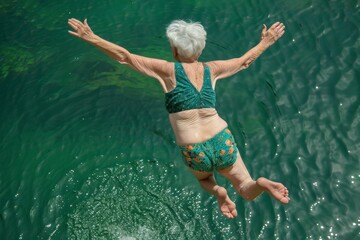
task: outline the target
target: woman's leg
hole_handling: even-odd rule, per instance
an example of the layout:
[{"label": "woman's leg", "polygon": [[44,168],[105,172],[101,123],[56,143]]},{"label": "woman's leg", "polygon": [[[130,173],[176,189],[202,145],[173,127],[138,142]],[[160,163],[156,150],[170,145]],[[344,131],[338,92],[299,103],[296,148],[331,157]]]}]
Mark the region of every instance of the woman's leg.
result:
[{"label": "woman's leg", "polygon": [[235,188],[238,193],[244,198],[250,201],[254,199],[263,192],[267,192],[275,199],[284,204],[286,204],[289,202],[288,191],[286,187],[282,184],[277,182],[274,182],[268,179],[261,177],[255,182],[251,177],[247,169],[244,164],[242,158],[238,152],[237,157],[235,164],[230,167],[223,169],[217,171],[229,180]]},{"label": "woman's leg", "polygon": [[211,172],[201,172],[190,169],[199,182],[201,186],[203,189],[216,197],[218,201],[219,208],[223,215],[224,215],[229,218],[233,218],[237,216],[236,206],[235,203],[231,201],[227,193],[226,189],[222,187],[217,184],[213,173]]}]

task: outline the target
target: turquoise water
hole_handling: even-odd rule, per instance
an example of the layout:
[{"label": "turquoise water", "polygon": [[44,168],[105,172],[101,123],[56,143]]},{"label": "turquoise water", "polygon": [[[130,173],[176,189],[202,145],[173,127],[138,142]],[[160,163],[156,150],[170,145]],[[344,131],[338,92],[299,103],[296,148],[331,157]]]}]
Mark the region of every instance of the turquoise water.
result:
[{"label": "turquoise water", "polygon": [[[64,1],[60,3],[35,0],[4,1],[0,3],[1,42],[0,55],[0,151],[1,155],[0,184],[0,239],[339,239],[352,240],[360,237],[360,169],[359,164],[360,144],[360,61],[359,57],[360,37],[360,2],[355,0],[334,1],[326,0],[284,1],[239,0],[217,1],[213,0],[153,1],[135,0],[111,1]],[[291,203],[285,206],[279,204],[266,195],[261,196],[253,202],[246,202],[238,196],[228,182],[218,175],[218,181],[228,189],[231,198],[236,202],[239,216],[232,220],[225,219],[218,211],[216,201],[203,191],[181,161],[165,111],[161,88],[156,82],[112,61],[96,49],[68,35],[67,21],[69,17],[86,18],[97,34],[138,54],[171,60],[171,53],[164,34],[166,25],[173,19],[201,21],[208,31],[208,43],[201,60],[225,59],[239,56],[259,41],[262,22],[268,25],[279,20],[286,24],[286,33],[282,39],[266,52],[247,70],[217,84],[218,112],[228,122],[235,136],[247,167],[254,178],[264,176],[284,183],[290,189]]]}]

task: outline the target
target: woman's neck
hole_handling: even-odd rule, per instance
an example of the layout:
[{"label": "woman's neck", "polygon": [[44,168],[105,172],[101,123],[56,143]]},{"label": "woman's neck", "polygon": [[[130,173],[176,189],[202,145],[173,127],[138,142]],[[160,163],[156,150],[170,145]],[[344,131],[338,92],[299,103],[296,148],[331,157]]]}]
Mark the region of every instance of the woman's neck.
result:
[{"label": "woman's neck", "polygon": [[198,61],[198,57],[183,57],[179,55],[175,54],[177,55],[174,55],[175,60],[176,60],[183,63],[193,63]]}]

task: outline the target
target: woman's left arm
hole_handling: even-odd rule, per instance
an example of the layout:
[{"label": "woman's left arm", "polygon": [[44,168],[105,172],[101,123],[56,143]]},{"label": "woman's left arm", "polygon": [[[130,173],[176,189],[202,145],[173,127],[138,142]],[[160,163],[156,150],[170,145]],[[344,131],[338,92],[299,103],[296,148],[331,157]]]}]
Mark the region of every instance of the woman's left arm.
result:
[{"label": "woman's left arm", "polygon": [[213,76],[213,80],[225,78],[233,75],[240,71],[249,67],[263,52],[277,41],[284,33],[285,25],[279,22],[275,22],[267,31],[266,25],[264,24],[262,29],[260,42],[254,47],[248,51],[243,55],[241,57],[227,60],[223,60],[210,62],[206,63],[210,66]]},{"label": "woman's left arm", "polygon": [[133,54],[124,48],[108,41],[94,34],[88,24],[86,19],[82,22],[73,18],[68,20],[68,24],[72,27],[74,31],[67,31],[72,35],[79,38],[84,41],[89,43],[93,45],[115,60],[122,64],[126,64],[143,74],[147,75],[156,79],[160,81],[160,83],[165,91],[173,84],[167,82],[171,80],[171,71],[173,68],[171,63],[167,61],[159,59],[149,58]]}]

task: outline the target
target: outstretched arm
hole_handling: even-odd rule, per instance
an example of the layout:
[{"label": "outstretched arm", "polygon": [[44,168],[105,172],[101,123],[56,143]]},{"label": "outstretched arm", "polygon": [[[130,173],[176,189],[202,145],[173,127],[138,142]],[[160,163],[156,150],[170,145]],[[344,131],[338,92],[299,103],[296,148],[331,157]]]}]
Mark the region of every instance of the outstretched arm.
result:
[{"label": "outstretched arm", "polygon": [[130,53],[124,48],[105,40],[94,34],[87,22],[87,18],[82,22],[76,19],[73,18],[68,20],[68,24],[76,31],[68,31],[69,33],[70,34],[81,39],[82,40],[91,44],[95,46],[101,50],[115,60],[126,64],[130,56]]},{"label": "outstretched arm", "polygon": [[87,18],[82,22],[76,19],[72,18],[68,20],[69,26],[75,31],[68,31],[70,35],[80,38],[80,39],[93,45],[115,60],[122,64],[126,64],[143,74],[150,76],[159,80],[165,92],[169,84],[167,82],[171,80],[171,76],[172,64],[164,60],[157,59],[144,57],[138,55],[132,54],[124,48],[108,41],[94,34],[87,22]]},{"label": "outstretched arm", "polygon": [[267,30],[265,23],[263,26],[260,42],[254,47],[248,51],[242,56],[240,58],[236,58],[222,61],[214,61],[208,63],[212,71],[213,79],[215,80],[225,78],[230,76],[240,71],[249,67],[251,63],[255,61],[264,51],[272,45],[283,35],[285,31],[284,32],[285,27],[283,23],[276,22]]}]

